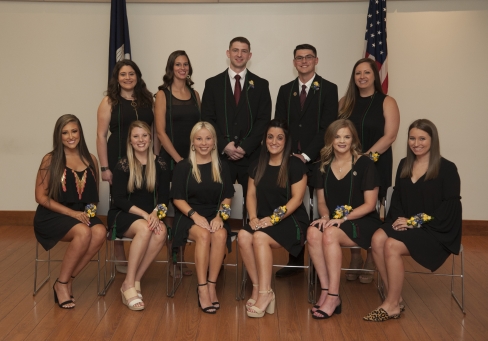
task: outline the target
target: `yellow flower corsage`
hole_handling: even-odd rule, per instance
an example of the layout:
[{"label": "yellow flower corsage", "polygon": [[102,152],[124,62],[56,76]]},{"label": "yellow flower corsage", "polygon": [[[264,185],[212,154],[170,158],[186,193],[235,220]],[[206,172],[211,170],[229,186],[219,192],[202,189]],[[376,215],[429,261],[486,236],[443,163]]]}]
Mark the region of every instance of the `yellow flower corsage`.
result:
[{"label": "yellow flower corsage", "polygon": [[157,212],[157,216],[159,220],[161,220],[166,217],[167,209],[166,205],[164,203],[162,204],[158,204],[156,208]]},{"label": "yellow flower corsage", "polygon": [[231,209],[230,205],[226,204],[222,204],[222,209],[218,211],[221,217],[224,221],[228,219],[229,219],[231,213]]},{"label": "yellow flower corsage", "polygon": [[287,211],[287,207],[285,206],[280,206],[274,210],[272,215],[270,216],[271,222],[274,226],[275,225],[280,222]]},{"label": "yellow flower corsage", "polygon": [[87,204],[85,208],[85,213],[89,218],[94,217],[95,217],[97,209],[96,205],[94,204]]}]

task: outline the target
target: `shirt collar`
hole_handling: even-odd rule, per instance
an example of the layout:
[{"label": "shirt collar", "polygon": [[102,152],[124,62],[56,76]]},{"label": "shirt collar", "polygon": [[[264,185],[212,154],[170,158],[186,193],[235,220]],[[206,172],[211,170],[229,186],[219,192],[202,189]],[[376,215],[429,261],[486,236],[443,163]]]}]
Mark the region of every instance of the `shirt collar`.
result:
[{"label": "shirt collar", "polygon": [[[237,73],[229,67],[228,70],[228,72],[230,79],[234,79],[235,77],[238,73]],[[241,77],[241,79],[245,79],[245,77],[247,73],[247,68],[244,69],[244,70],[239,73],[239,74]]]},{"label": "shirt collar", "polygon": [[299,82],[299,88],[301,91],[302,85],[306,85],[306,88],[307,90],[310,89],[312,83],[316,76],[316,73],[314,73],[314,75],[310,80],[305,83],[302,83],[299,78],[298,80]]}]

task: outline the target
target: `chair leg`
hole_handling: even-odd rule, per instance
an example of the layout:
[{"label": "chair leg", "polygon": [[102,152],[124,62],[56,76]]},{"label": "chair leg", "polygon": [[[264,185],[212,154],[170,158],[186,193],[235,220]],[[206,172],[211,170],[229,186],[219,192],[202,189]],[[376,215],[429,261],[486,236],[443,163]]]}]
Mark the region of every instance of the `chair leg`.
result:
[{"label": "chair leg", "polygon": [[[37,293],[50,278],[50,260],[51,262],[50,255],[50,250],[47,251],[48,255],[48,256],[47,260],[39,259],[39,244],[40,243],[36,242],[36,252],[35,259],[34,280],[34,286],[33,295],[34,297]],[[38,262],[47,262],[47,275],[41,282],[37,287]]]},{"label": "chair leg", "polygon": [[308,302],[312,304],[316,304],[316,294],[315,279],[314,281],[315,275],[315,271],[312,260],[311,259],[309,255],[308,279],[308,289],[309,287],[308,296]]},{"label": "chair leg", "polygon": [[[170,297],[174,297],[176,291],[182,282],[183,272],[183,249],[180,245],[179,250],[180,258],[180,262],[173,263],[173,273],[172,288],[169,292],[169,287],[167,287],[167,296]],[[180,274],[181,274],[179,279],[176,279],[176,266],[180,266]],[[172,250],[169,251],[171,258],[172,256]],[[168,267],[167,276],[168,278],[169,276],[169,269]]]},{"label": "chair leg", "polygon": [[[461,274],[456,276],[455,271],[455,256],[453,253],[452,258],[452,265],[451,286],[451,294],[463,313],[464,314],[466,314],[464,307],[464,300],[465,296],[464,287],[464,253],[462,245],[461,244],[460,255],[459,253],[461,265]],[[459,300],[456,295],[454,291],[454,278],[456,277],[460,277],[461,283],[461,303]]]},{"label": "chair leg", "polygon": [[238,278],[239,280],[239,249],[237,241],[237,236],[236,238],[236,252],[235,275],[236,273],[235,278],[236,283],[235,286],[235,293],[236,301],[238,301],[240,300],[239,289],[239,283]]},{"label": "chair leg", "polygon": [[245,290],[247,278],[247,271],[245,266],[243,262],[242,267],[242,275],[241,288],[241,292],[240,296],[242,300],[245,298]]},{"label": "chair leg", "polygon": [[[113,282],[115,278],[116,273],[115,266],[115,261],[114,240],[107,240],[106,243],[105,265],[104,268],[104,288],[100,291],[99,289],[98,296],[105,296],[108,289]],[[109,274],[107,275],[107,270]],[[108,276],[108,281],[107,279]]]}]

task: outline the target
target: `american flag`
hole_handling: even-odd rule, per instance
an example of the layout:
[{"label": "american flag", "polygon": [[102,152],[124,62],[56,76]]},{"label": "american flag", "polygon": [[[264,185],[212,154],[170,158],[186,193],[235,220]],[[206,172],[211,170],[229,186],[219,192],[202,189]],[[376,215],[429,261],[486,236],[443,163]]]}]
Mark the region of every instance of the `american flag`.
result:
[{"label": "american flag", "polygon": [[386,23],[387,9],[386,0],[370,0],[368,12],[365,39],[364,57],[375,60],[379,70],[383,91],[386,95],[388,91],[388,77],[387,42]]}]

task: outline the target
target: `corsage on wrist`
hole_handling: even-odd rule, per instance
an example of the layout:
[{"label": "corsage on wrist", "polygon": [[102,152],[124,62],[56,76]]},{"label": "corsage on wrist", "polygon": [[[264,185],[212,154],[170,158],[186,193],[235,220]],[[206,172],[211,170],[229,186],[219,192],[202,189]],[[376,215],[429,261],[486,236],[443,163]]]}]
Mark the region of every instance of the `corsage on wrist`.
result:
[{"label": "corsage on wrist", "polygon": [[343,206],[337,206],[334,212],[334,214],[333,218],[336,219],[346,218],[345,220],[347,220],[346,216],[353,210],[351,206],[345,205],[341,205]]},{"label": "corsage on wrist", "polygon": [[428,215],[424,213],[420,213],[416,215],[407,220],[407,225],[416,228],[421,228],[423,224],[429,222],[434,219],[433,217]]},{"label": "corsage on wrist", "polygon": [[285,214],[286,214],[287,210],[286,206],[280,206],[274,210],[272,215],[270,216],[271,222],[274,225],[278,224],[282,219]]},{"label": "corsage on wrist", "polygon": [[222,204],[222,209],[218,211],[220,216],[224,221],[228,219],[229,218],[231,213],[231,209],[230,205],[226,204]]},{"label": "corsage on wrist", "polygon": [[161,220],[166,217],[167,209],[166,205],[163,203],[164,204],[159,204],[156,206],[157,214],[158,219]]},{"label": "corsage on wrist", "polygon": [[95,217],[97,209],[97,208],[95,204],[89,204],[85,206],[85,210],[84,211],[87,216],[87,217],[92,218],[90,217]]},{"label": "corsage on wrist", "polygon": [[369,153],[369,157],[373,162],[377,162],[378,161],[381,154],[380,154],[377,152],[371,152]]}]

